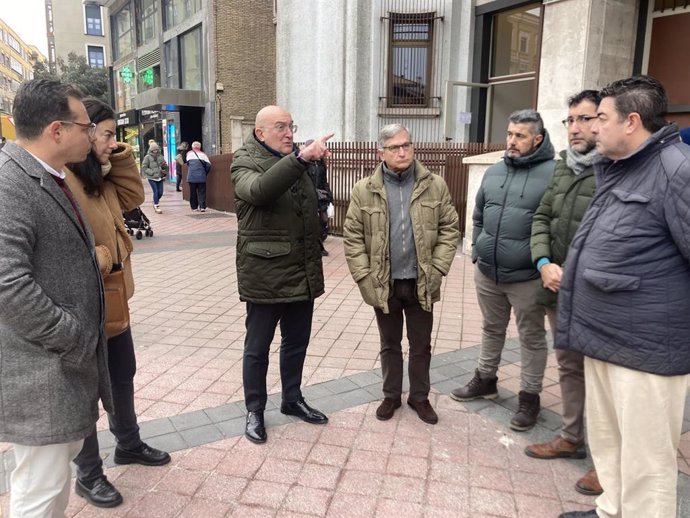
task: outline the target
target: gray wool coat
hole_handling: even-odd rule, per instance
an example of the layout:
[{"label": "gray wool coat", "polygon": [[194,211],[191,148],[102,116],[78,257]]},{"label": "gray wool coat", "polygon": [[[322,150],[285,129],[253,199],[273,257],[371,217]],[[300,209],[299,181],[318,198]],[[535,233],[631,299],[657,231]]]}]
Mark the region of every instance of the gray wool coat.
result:
[{"label": "gray wool coat", "polygon": [[98,400],[100,396],[107,411],[112,409],[105,334],[103,330],[104,303],[102,282],[94,251],[94,241],[88,226],[83,230],[67,198],[50,174],[24,148],[9,142],[0,152],[0,291],[0,441],[29,445],[44,445],[77,441],[89,435],[98,418]]}]

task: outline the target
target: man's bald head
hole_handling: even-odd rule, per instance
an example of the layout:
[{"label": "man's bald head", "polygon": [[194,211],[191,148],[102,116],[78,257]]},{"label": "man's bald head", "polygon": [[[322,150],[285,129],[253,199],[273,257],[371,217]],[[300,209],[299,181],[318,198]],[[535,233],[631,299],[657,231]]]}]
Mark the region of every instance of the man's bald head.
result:
[{"label": "man's bald head", "polygon": [[293,123],[291,115],[282,107],[271,105],[263,108],[257,113],[255,124],[255,135],[258,140],[273,149],[285,155],[291,153],[293,148],[293,135],[296,128]]}]

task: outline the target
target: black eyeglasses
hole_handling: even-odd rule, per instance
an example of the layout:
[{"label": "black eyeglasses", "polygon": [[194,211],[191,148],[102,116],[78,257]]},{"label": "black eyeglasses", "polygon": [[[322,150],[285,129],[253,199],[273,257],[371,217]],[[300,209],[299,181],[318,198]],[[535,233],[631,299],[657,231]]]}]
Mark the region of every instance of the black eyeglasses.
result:
[{"label": "black eyeglasses", "polygon": [[410,142],[407,142],[400,145],[398,145],[382,146],[381,149],[387,150],[393,153],[397,153],[400,149],[407,151],[414,145]]},{"label": "black eyeglasses", "polygon": [[88,137],[93,137],[95,133],[97,125],[93,122],[87,123],[83,123],[75,121],[65,121],[59,120],[58,122],[62,124],[76,125],[87,130]]},{"label": "black eyeglasses", "polygon": [[591,120],[599,118],[596,116],[581,115],[574,118],[572,117],[568,117],[560,122],[567,128],[571,126],[576,122],[579,124],[588,124]]}]

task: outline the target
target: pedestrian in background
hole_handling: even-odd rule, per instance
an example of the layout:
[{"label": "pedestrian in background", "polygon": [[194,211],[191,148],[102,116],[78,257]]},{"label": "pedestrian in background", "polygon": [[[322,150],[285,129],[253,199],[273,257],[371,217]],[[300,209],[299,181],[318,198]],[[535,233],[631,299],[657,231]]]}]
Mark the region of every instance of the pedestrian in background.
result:
[{"label": "pedestrian in background", "polygon": [[197,209],[201,212],[205,212],[206,208],[206,185],[207,177],[211,169],[211,164],[209,158],[201,149],[201,143],[197,141],[193,141],[191,150],[187,152],[186,157],[188,168],[187,179],[190,190],[190,204],[192,211],[196,211]]},{"label": "pedestrian in background", "polygon": [[162,213],[159,203],[164,193],[164,182],[168,172],[168,166],[161,154],[159,145],[154,142],[150,144],[149,149],[142,163],[142,172],[145,178],[149,181],[153,194],[153,203],[154,211],[159,214]]},{"label": "pedestrian in background", "polygon": [[[325,248],[324,243],[328,236],[329,226],[328,206],[333,202],[333,195],[327,177],[327,167],[325,158],[310,163],[308,167],[308,172],[316,189],[318,202],[318,214],[321,231],[320,232],[321,252],[324,257],[330,255]],[[310,139],[305,142],[300,148],[301,149],[311,144],[314,140]]]},{"label": "pedestrian in background", "polygon": [[181,191],[182,173],[182,168],[185,163],[186,165],[186,155],[189,148],[189,144],[184,140],[177,149],[177,153],[175,159],[176,188],[177,193]]}]

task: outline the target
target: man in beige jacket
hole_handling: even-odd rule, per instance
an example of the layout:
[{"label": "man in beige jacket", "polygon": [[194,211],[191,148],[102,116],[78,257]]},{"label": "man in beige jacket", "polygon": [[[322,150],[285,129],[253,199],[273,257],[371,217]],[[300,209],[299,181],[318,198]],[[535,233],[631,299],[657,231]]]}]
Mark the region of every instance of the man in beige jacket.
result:
[{"label": "man in beige jacket", "polygon": [[442,276],[446,275],[454,258],[459,236],[458,217],[445,182],[440,176],[431,173],[415,158],[409,130],[398,123],[384,126],[379,135],[379,156],[382,161],[372,175],[359,181],[353,189],[344,228],[346,258],[351,274],[358,285],[365,302],[374,307],[381,340],[381,358],[384,400],[375,412],[378,419],[387,421],[401,405],[403,370],[402,338],[403,320],[407,320],[407,333],[409,344],[409,370],[410,391],[407,402],[424,422],[435,424],[439,419],[428,399],[430,387],[429,370],[431,355],[431,333],[433,322],[433,303],[439,300]]}]

